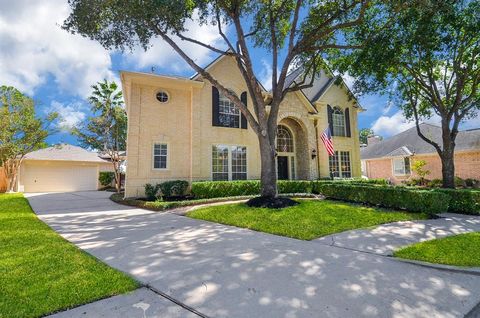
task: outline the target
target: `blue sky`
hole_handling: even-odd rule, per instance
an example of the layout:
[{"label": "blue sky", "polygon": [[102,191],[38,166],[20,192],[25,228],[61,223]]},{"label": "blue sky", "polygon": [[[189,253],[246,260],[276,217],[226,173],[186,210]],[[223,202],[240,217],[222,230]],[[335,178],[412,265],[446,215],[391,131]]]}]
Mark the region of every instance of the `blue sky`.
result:
[{"label": "blue sky", "polygon": [[[86,100],[90,92],[90,86],[105,78],[119,82],[119,70],[151,72],[152,66],[157,74],[189,76],[194,72],[166,44],[159,40],[154,40],[151,49],[146,52],[139,48],[131,52],[107,51],[94,41],[70,34],[60,28],[62,21],[68,16],[69,10],[67,0],[18,0],[14,1],[0,0],[0,85],[12,85],[31,96],[38,102],[38,112],[43,115],[55,110],[62,116],[58,124],[58,132],[47,139],[50,144],[64,142],[76,144],[75,138],[69,134],[68,129],[82,123],[89,116],[89,106]],[[412,127],[413,123],[408,123],[396,107],[389,105],[387,98],[380,96],[360,96],[360,102],[367,111],[359,114],[359,128],[369,127],[374,129],[377,134],[387,137]],[[199,27],[192,23],[188,27],[190,36],[212,44],[219,44],[220,40],[216,27],[208,26]],[[266,85],[271,71],[270,57],[260,50],[253,50],[254,61],[259,80]],[[214,53],[191,44],[182,43],[182,47],[191,54],[198,63],[205,65],[215,57]],[[464,124],[463,129],[480,127],[480,119],[476,118]],[[354,79],[346,78],[348,84]]]}]

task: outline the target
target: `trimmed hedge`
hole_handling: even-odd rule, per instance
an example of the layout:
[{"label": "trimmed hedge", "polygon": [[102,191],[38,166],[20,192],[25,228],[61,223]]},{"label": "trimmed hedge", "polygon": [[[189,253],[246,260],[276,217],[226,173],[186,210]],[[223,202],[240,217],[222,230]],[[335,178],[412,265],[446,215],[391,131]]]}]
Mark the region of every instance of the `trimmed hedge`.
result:
[{"label": "trimmed hedge", "polygon": [[[254,195],[260,194],[260,180],[243,180],[241,181],[210,181],[192,182],[191,191],[194,197],[200,199],[227,197],[237,196]],[[277,184],[279,193],[312,193],[312,181],[298,180],[279,180]]]},{"label": "trimmed hedge", "polygon": [[472,190],[438,189],[437,189],[431,191],[436,192],[445,194],[449,197],[449,201],[448,212],[455,213],[467,214],[480,215],[480,191]]},{"label": "trimmed hedge", "polygon": [[364,203],[395,209],[403,209],[414,212],[423,212],[431,215],[448,211],[449,196],[443,193],[425,190],[419,190],[407,189],[400,187],[391,187],[345,184],[339,184],[316,182],[313,190],[327,197],[335,199]]},{"label": "trimmed hedge", "polygon": [[193,182],[191,186],[191,191],[194,197],[198,199],[204,199],[224,197],[240,196],[253,195],[258,195],[260,192],[260,180],[246,180],[244,181],[209,181]]}]

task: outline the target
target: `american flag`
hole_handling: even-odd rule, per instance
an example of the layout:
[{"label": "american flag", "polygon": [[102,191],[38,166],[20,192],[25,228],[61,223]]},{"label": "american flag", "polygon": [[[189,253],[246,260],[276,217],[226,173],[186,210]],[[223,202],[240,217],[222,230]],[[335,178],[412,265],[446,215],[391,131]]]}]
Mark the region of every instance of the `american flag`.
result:
[{"label": "american flag", "polygon": [[321,136],[321,138],[323,142],[329,156],[333,156],[334,154],[334,150],[331,132],[329,127],[327,127],[323,132]]}]

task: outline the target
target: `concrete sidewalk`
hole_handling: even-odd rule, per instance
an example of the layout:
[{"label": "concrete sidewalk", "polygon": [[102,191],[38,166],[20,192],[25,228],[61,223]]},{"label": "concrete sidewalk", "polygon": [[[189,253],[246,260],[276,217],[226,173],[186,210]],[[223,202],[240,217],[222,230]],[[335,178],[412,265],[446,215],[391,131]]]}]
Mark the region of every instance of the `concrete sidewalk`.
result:
[{"label": "concrete sidewalk", "polygon": [[458,234],[480,231],[480,216],[472,216],[453,214],[441,214],[441,218],[437,219],[418,221],[410,221],[390,223],[370,229],[355,230],[334,234],[317,239],[315,241],[323,244],[376,254],[385,255],[392,255],[394,250],[404,246],[418,242],[435,239]]},{"label": "concrete sidewalk", "polygon": [[[192,219],[169,213],[159,213],[110,204],[107,193],[93,192],[70,194],[50,194],[27,196],[33,208],[42,219],[67,239],[112,266],[128,273],[148,285],[210,317],[464,317],[480,302],[480,276],[431,269],[396,261],[384,256],[354,251],[318,243],[296,240]],[[144,317],[155,317],[155,309],[162,306],[150,305]],[[120,312],[112,312],[112,317],[125,317]]]}]

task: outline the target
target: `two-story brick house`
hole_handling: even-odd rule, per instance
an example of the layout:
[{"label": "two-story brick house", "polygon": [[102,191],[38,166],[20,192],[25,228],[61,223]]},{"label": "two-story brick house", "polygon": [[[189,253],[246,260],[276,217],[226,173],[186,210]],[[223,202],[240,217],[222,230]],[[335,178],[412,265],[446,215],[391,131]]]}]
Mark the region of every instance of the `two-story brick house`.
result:
[{"label": "two-story brick house", "polygon": [[[187,78],[132,72],[121,72],[122,86],[128,115],[126,198],[144,195],[144,184],[174,179],[195,180],[229,180],[260,179],[260,154],[257,136],[238,109],[214,87],[198,75]],[[344,83],[334,76],[322,71],[311,88],[287,94],[281,105],[278,119],[277,150],[277,170],[280,179],[314,179],[333,175],[337,177],[360,177],[360,158],[357,122],[357,113],[362,110]],[[224,85],[238,94],[251,107],[251,100],[247,93],[247,88],[234,60],[230,57],[222,56],[207,66],[207,70]],[[320,138],[322,132],[329,124],[331,128],[336,154],[330,158],[324,148]],[[288,76],[288,86],[302,75],[298,69]],[[269,92],[265,91],[266,99]]]}]

